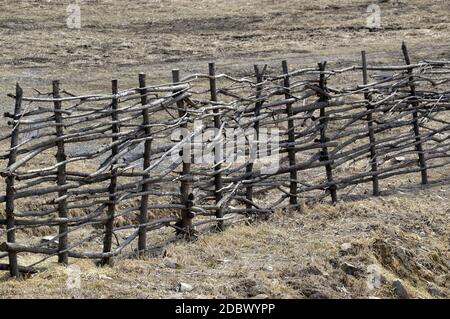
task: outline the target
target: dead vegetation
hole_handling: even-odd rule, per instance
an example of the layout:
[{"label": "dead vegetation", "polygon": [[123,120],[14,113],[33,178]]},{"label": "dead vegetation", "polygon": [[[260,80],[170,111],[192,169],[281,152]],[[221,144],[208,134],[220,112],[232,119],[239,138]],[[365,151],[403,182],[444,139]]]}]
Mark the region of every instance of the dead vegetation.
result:
[{"label": "dead vegetation", "polygon": [[[294,212],[278,214],[269,220],[250,225],[235,225],[222,234],[212,233],[190,243],[177,242],[161,250],[157,257],[135,260],[117,259],[113,268],[97,268],[89,261],[73,261],[81,270],[81,289],[66,289],[67,271],[53,261],[47,263],[48,270],[21,281],[8,279],[6,273],[0,282],[1,297],[14,297],[42,298],[48,297],[169,298],[250,298],[254,297],[295,298],[397,298],[394,282],[398,278],[410,298],[448,298],[450,294],[448,242],[449,219],[448,200],[445,196],[448,191],[448,185],[436,185],[430,188],[419,190],[410,189],[408,194],[395,193],[385,197],[355,200],[333,206],[324,204],[307,207],[304,214]],[[189,292],[178,292],[177,285],[182,282],[192,286],[193,290]]]},{"label": "dead vegetation", "polygon": [[[254,297],[295,298],[334,298],[405,297],[395,280],[399,279],[409,298],[450,298],[449,227],[448,171],[434,172],[433,180],[442,179],[444,183],[423,189],[416,187],[418,177],[407,175],[396,181],[388,180],[383,186],[388,189],[382,198],[357,198],[334,206],[323,204],[307,207],[304,213],[277,214],[269,220],[250,225],[235,225],[222,234],[211,233],[192,243],[175,242],[157,253],[155,257],[138,260],[117,259],[113,268],[97,268],[89,261],[73,261],[81,270],[81,289],[67,289],[67,270],[51,259],[45,263],[47,270],[23,281],[10,280],[5,273],[0,280],[0,297],[5,298],[83,297],[137,298],[250,298]],[[262,4],[267,10],[252,15],[255,1],[218,1],[214,4],[193,5],[190,0],[171,1],[177,10],[167,7],[139,9],[142,3],[130,0],[124,10],[117,10],[118,1],[89,2],[83,8],[83,27],[80,31],[65,29],[65,7],[61,2],[21,1],[19,6],[9,2],[0,16],[0,34],[5,41],[0,50],[2,67],[0,85],[1,92],[10,92],[14,81],[19,80],[29,87],[48,88],[52,79],[71,80],[69,90],[95,91],[106,89],[97,85],[113,75],[123,79],[123,86],[136,86],[135,74],[143,70],[150,70],[155,81],[168,80],[170,67],[175,66],[185,71],[205,70],[207,60],[216,60],[224,70],[249,69],[256,58],[268,62],[283,56],[303,65],[314,63],[322,56],[347,63],[353,62],[360,47],[374,52],[375,63],[402,57],[398,49],[400,40],[406,39],[413,50],[415,60],[428,55],[431,49],[435,56],[449,57],[448,40],[450,23],[444,13],[450,10],[448,1],[389,1],[382,4],[384,27],[375,33],[363,28],[368,1],[345,1],[338,4],[322,1],[310,5],[292,1],[267,1]],[[179,282],[187,283],[194,288],[189,292],[177,292]],[[11,103],[2,93],[0,100],[2,107]],[[21,261],[26,263],[34,260],[26,253]],[[24,238],[36,235],[31,232],[19,234]],[[16,49],[32,45],[33,51]],[[40,203],[27,203],[31,209]],[[28,19],[24,19],[24,11],[30,12]]]},{"label": "dead vegetation", "polygon": [[[449,58],[449,19],[450,3],[446,1],[398,0],[380,2],[382,28],[373,32],[366,28],[367,8],[374,1],[362,0],[345,0],[338,3],[328,0],[309,1],[289,0],[278,1],[268,0],[215,0],[129,1],[125,3],[116,0],[94,1],[84,1],[81,6],[81,30],[66,28],[68,1],[25,0],[20,1],[3,1],[0,16],[0,36],[2,40],[0,51],[0,62],[2,66],[0,88],[2,92],[11,92],[17,80],[26,88],[31,87],[47,92],[52,80],[59,79],[65,88],[76,93],[82,91],[105,91],[105,80],[115,76],[120,79],[119,87],[131,87],[137,85],[136,73],[143,72],[148,74],[150,80],[158,82],[170,80],[170,68],[179,67],[183,73],[205,71],[209,61],[215,61],[221,72],[230,72],[251,70],[255,62],[269,62],[286,58],[292,63],[304,66],[314,65],[323,57],[330,63],[353,63],[362,49],[375,53],[373,63],[403,61],[398,49],[402,40],[406,40],[414,54],[414,61],[429,56],[431,51],[436,58]],[[12,102],[1,93],[0,100],[1,107],[10,110]]]}]

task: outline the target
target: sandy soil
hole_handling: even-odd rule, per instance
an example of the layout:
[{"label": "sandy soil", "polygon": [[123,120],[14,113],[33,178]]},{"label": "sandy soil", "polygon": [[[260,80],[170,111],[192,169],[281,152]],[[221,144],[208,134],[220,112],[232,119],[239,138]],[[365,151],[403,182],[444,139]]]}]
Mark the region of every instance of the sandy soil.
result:
[{"label": "sandy soil", "polygon": [[[402,39],[408,42],[413,60],[424,58],[450,59],[450,1],[380,1],[382,17],[381,29],[371,32],[365,26],[366,8],[373,1],[329,1],[218,0],[214,1],[196,0],[146,1],[86,0],[81,3],[82,28],[77,31],[66,27],[68,1],[0,1],[2,9],[0,13],[0,111],[12,109],[11,101],[6,95],[18,80],[31,95],[31,87],[49,93],[52,79],[61,79],[66,90],[78,93],[109,91],[109,79],[117,77],[122,88],[136,86],[138,72],[147,72],[150,82],[169,81],[171,68],[180,68],[183,73],[206,71],[208,61],[216,61],[220,72],[243,74],[251,71],[253,63],[267,63],[274,68],[280,67],[280,60],[287,57],[294,66],[311,66],[323,58],[339,66],[358,63],[361,49],[368,50],[370,63],[402,63],[400,47]],[[414,175],[383,183],[384,196],[377,198],[350,198],[334,207],[324,203],[305,208],[305,212],[280,213],[268,220],[249,225],[235,225],[222,234],[209,234],[192,243],[179,242],[165,247],[156,257],[139,260],[117,259],[114,268],[96,268],[90,261],[72,261],[80,269],[81,289],[67,289],[68,271],[51,260],[43,264],[49,269],[24,281],[11,280],[4,274],[0,274],[0,298],[29,297],[81,297],[232,298],[236,297],[321,298],[400,297],[392,282],[399,278],[412,298],[450,298],[449,230],[450,225],[448,168],[432,174],[432,181],[442,181],[425,188],[417,186],[418,176]],[[177,292],[177,285],[181,282],[192,285],[192,292]],[[33,256],[23,255],[21,261],[26,264]]]}]

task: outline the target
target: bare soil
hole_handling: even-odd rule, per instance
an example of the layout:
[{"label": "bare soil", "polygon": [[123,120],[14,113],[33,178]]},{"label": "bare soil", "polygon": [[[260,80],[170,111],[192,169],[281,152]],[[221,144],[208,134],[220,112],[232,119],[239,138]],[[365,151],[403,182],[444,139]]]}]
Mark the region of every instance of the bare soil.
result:
[{"label": "bare soil", "polygon": [[110,78],[119,78],[121,88],[137,86],[137,73],[144,71],[153,82],[169,81],[171,68],[180,68],[183,73],[207,70],[207,62],[215,61],[220,72],[245,72],[252,69],[254,63],[269,63],[281,69],[280,60],[284,58],[299,66],[312,66],[322,59],[328,60],[330,64],[353,64],[360,61],[360,50],[368,50],[370,63],[386,62],[393,63],[402,61],[400,46],[403,39],[409,44],[413,60],[424,58],[448,58],[450,54],[450,3],[444,0],[432,1],[378,1],[381,11],[381,28],[372,32],[366,26],[367,8],[372,1],[347,0],[338,2],[327,0],[310,1],[296,0],[275,1],[271,0],[176,0],[146,1],[88,0],[80,1],[81,15],[81,29],[69,29],[66,24],[68,16],[66,11],[69,1],[25,0],[19,1],[1,0],[0,25],[0,93],[0,104],[3,109],[12,109],[11,100],[4,95],[13,90],[17,80],[27,89],[35,88],[43,92],[50,91],[52,80],[59,79],[67,90],[78,92],[110,91]]}]

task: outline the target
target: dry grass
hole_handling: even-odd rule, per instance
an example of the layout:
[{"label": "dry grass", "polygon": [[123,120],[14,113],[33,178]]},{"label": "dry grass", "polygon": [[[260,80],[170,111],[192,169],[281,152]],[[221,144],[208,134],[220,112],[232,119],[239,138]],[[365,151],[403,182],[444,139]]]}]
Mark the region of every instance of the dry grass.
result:
[{"label": "dry grass", "polygon": [[[438,297],[436,291],[443,297],[450,296],[449,276],[448,233],[450,225],[449,212],[448,185],[436,185],[427,189],[413,188],[406,193],[396,192],[380,198],[361,199],[335,205],[321,204],[306,208],[304,214],[294,212],[277,214],[268,221],[247,225],[234,225],[222,234],[210,233],[191,243],[178,242],[167,246],[162,256],[140,260],[117,259],[113,268],[97,268],[89,261],[71,261],[81,268],[81,289],[66,289],[67,272],[53,260],[46,262],[47,270],[24,281],[9,280],[6,275],[0,280],[0,292],[3,297],[14,298],[58,297],[159,298],[179,297],[184,298],[248,298],[262,294],[276,298],[309,298],[332,297],[337,298],[394,297],[391,283],[394,278],[401,278],[412,297],[420,298]],[[371,265],[379,266],[381,276],[381,287],[370,290],[367,282]],[[175,288],[180,281],[194,285],[194,291],[187,293],[178,293]],[[352,243],[350,254],[342,255],[339,247],[344,243]],[[343,270],[344,262],[354,266],[354,274],[348,274]],[[30,261],[34,256],[23,255],[21,261]],[[168,260],[177,264],[175,269],[168,265]]]},{"label": "dry grass", "polygon": [[[12,105],[4,93],[11,91],[15,82],[19,80],[29,93],[31,86],[47,93],[52,79],[61,78],[65,89],[75,92],[109,91],[108,79],[118,76],[122,88],[136,86],[138,72],[145,71],[153,82],[169,81],[169,69],[176,67],[185,72],[206,71],[206,61],[216,60],[220,72],[246,73],[256,61],[278,68],[280,58],[289,58],[292,67],[311,66],[324,57],[334,66],[358,63],[360,49],[368,49],[371,63],[401,63],[399,44],[402,39],[409,43],[414,61],[423,58],[450,58],[448,42],[450,29],[448,1],[389,1],[381,3],[383,29],[373,33],[364,28],[367,7],[372,1],[344,0],[336,4],[328,0],[308,1],[237,0],[216,2],[180,0],[163,2],[165,6],[155,7],[154,1],[89,1],[82,5],[82,29],[78,31],[65,28],[66,6],[62,1],[3,1],[0,16],[0,61],[2,65],[0,83],[2,112]],[[4,273],[0,280],[0,296],[4,298],[25,298],[64,297],[157,298],[180,297],[247,298],[262,294],[277,298],[321,298],[393,297],[391,280],[400,277],[412,296],[419,298],[449,297],[449,199],[448,170],[433,171],[431,178],[448,182],[423,189],[417,187],[418,173],[381,182],[386,194],[380,198],[357,198],[334,206],[320,204],[307,208],[304,213],[277,214],[269,220],[250,225],[235,225],[222,234],[210,233],[191,243],[177,242],[166,247],[163,256],[141,260],[117,259],[114,268],[96,268],[91,261],[71,261],[81,268],[81,289],[66,289],[67,271],[52,259],[45,262],[47,270],[23,281],[10,280]],[[367,285],[368,269],[372,264],[380,267],[382,280],[380,288],[370,290]],[[189,293],[178,293],[175,288],[180,281],[192,284],[195,289]],[[352,243],[352,253],[345,255],[339,253],[341,243]],[[24,265],[36,261],[36,256],[24,254],[20,260]],[[352,276],[341,269],[346,261],[356,268]],[[37,241],[29,234],[19,233],[20,240]],[[177,263],[176,268],[167,267],[168,259]],[[1,149],[8,148],[2,141]]]},{"label": "dry grass", "polygon": [[[109,78],[114,77],[120,78],[120,88],[136,86],[138,72],[147,72],[150,82],[169,81],[171,68],[178,67],[184,72],[207,71],[207,61],[216,60],[220,72],[239,72],[252,69],[253,63],[273,63],[280,69],[280,59],[285,58],[299,66],[315,66],[319,59],[326,58],[330,63],[349,64],[359,60],[359,50],[367,49],[370,63],[401,62],[400,42],[405,39],[411,47],[413,60],[431,56],[435,58],[449,57],[449,37],[450,23],[448,19],[450,4],[447,0],[431,1],[414,0],[408,1],[387,1],[380,3],[382,18],[382,29],[372,33],[366,28],[367,6],[374,1],[348,0],[337,3],[329,0],[308,1],[290,0],[279,1],[267,0],[217,0],[212,2],[206,0],[138,1],[86,1],[81,5],[82,23],[81,31],[66,27],[68,1],[25,0],[20,2],[3,0],[0,15],[0,36],[2,40],[0,51],[1,74],[0,87],[1,92],[11,92],[17,80],[26,88],[34,87],[43,92],[50,91],[52,79],[61,79],[65,89],[75,92],[110,91]],[[12,102],[1,93],[0,105],[10,110]]]}]

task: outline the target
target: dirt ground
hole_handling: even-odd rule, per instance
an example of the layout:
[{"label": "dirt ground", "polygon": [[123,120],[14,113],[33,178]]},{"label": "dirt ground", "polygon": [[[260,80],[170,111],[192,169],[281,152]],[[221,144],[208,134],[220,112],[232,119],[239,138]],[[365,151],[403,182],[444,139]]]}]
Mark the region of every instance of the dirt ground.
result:
[{"label": "dirt ground", "polygon": [[[147,72],[149,83],[169,82],[171,69],[178,68],[184,73],[206,72],[208,62],[216,61],[219,72],[242,74],[250,73],[254,63],[267,63],[274,68],[285,58],[298,67],[314,66],[324,58],[334,65],[359,64],[361,50],[368,50],[369,63],[402,63],[401,41],[405,40],[410,48],[412,59],[450,59],[450,1],[378,1],[381,11],[381,28],[372,32],[366,27],[367,7],[373,1],[360,1],[240,0],[177,0],[145,1],[89,0],[81,1],[81,30],[66,27],[68,1],[26,0],[0,0],[0,111],[11,111],[13,101],[5,95],[13,90],[18,80],[27,92],[33,95],[32,88],[49,93],[52,79],[61,79],[65,90],[77,93],[105,92],[110,90],[109,80],[118,77],[121,89],[136,86],[138,72]],[[306,207],[304,212],[280,213],[268,220],[249,225],[237,224],[221,234],[208,234],[191,243],[178,242],[167,246],[156,257],[139,260],[117,259],[113,268],[97,268],[89,261],[70,261],[80,272],[80,288],[69,289],[70,272],[51,259],[45,265],[49,269],[26,280],[10,280],[6,273],[0,274],[0,298],[89,297],[136,298],[266,298],[397,298],[404,295],[395,280],[399,279],[411,298],[450,298],[450,215],[449,176],[448,167],[432,172],[433,184],[425,188],[418,186],[418,174],[407,175],[392,183],[388,180],[383,182],[384,195],[378,198],[349,198],[335,206],[323,204]],[[179,292],[179,283],[191,284],[193,291]],[[0,128],[5,126],[5,120],[1,120]],[[22,261],[28,261],[29,256],[24,255]]]}]

